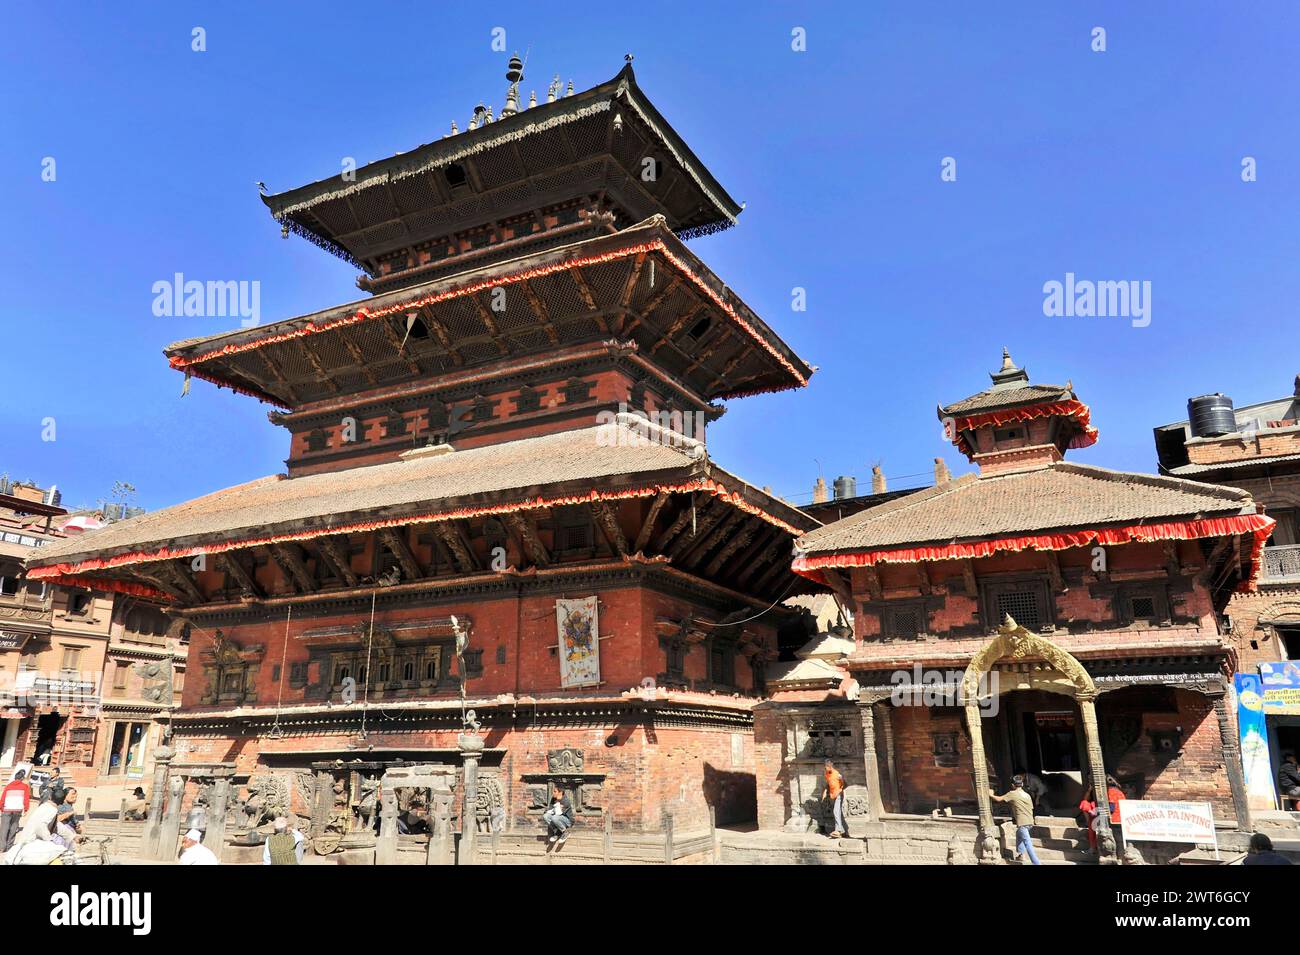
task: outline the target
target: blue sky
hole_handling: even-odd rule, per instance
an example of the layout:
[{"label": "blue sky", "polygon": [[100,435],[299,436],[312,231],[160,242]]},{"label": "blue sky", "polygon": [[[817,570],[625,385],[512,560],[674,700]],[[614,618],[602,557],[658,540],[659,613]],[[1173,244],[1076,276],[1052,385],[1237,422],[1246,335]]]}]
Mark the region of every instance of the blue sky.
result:
[{"label": "blue sky", "polygon": [[[697,253],[819,371],[804,391],[736,400],[710,434],[710,453],[726,468],[802,502],[817,475],[855,474],[863,485],[877,462],[898,486],[919,482],[939,454],[959,473],[969,467],[942,439],[934,407],[984,388],[1005,344],[1038,382],[1072,380],[1102,436],[1075,460],[1129,470],[1155,470],[1151,427],[1184,416],[1188,396],[1221,389],[1242,404],[1286,394],[1300,366],[1297,332],[1300,126],[1295,64],[1300,58],[1300,10],[1287,3],[821,3],[798,13],[783,4],[565,4],[293,3],[21,4],[7,14],[0,88],[0,266],[4,292],[0,312],[0,473],[62,487],[70,504],[100,499],[117,479],[137,485],[138,503],[152,509],[282,469],[288,435],[266,421],[267,406],[196,381],[188,398],[160,353],[169,341],[222,331],[231,320],[154,317],[152,284],[177,272],[203,280],[259,280],[264,323],[358,298],[353,268],[297,238],[282,240],[253,183],[279,191],[337,173],[345,155],[366,163],[439,137],[483,99],[500,108],[507,54],[491,51],[491,29],[504,26],[509,50],[529,50],[528,88],[542,95],[553,72],[583,89],[612,77],[631,51],[641,86],[745,210],[736,229],[692,243]],[[1151,325],[1136,329],[1127,318],[1044,317],[1043,285],[1070,272],[1081,278],[1151,282]],[[808,311],[791,311],[793,287],[807,288]],[[1258,181],[1241,181],[1243,157],[1256,159]],[[193,27],[206,29],[207,52],[191,51]],[[957,160],[956,182],[940,180],[944,156]],[[791,50],[792,28],[806,29],[807,51]],[[1106,28],[1106,52],[1090,49],[1096,26]],[[41,181],[45,156],[56,159],[56,181]],[[56,441],[42,441],[43,419],[54,418]]]}]

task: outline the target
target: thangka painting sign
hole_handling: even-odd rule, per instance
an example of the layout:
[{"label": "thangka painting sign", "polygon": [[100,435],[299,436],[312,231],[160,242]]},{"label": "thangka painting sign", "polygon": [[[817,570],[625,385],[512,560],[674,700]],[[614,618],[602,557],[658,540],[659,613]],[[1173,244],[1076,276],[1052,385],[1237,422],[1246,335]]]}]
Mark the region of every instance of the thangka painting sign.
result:
[{"label": "thangka painting sign", "polygon": [[1238,673],[1234,677],[1234,693],[1236,697],[1241,759],[1248,804],[1252,809],[1276,809],[1274,774],[1269,747],[1264,702],[1266,689],[1259,675]]},{"label": "thangka painting sign", "polygon": [[557,600],[556,605],[558,641],[562,687],[566,688],[597,684],[600,680],[598,619],[597,612],[597,596],[572,600]]},{"label": "thangka painting sign", "polygon": [[1124,800],[1119,803],[1123,837],[1128,841],[1154,841],[1201,844],[1217,844],[1211,803],[1174,802],[1141,800]]}]

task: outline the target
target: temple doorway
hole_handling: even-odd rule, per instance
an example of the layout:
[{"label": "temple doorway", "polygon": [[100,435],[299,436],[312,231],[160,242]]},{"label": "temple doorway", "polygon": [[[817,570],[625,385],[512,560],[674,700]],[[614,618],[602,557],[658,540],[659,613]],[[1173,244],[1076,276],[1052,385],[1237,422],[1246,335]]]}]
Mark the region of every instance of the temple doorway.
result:
[{"label": "temple doorway", "polygon": [[38,765],[47,765],[52,761],[58,740],[58,734],[67,718],[56,712],[43,714],[38,717],[36,739],[34,751],[34,762]]},{"label": "temple doorway", "polygon": [[998,717],[985,721],[985,747],[999,793],[1007,790],[1014,774],[1025,770],[1041,779],[1048,791],[1037,807],[1039,815],[1073,816],[1086,788],[1087,754],[1079,709],[1072,699],[1061,694],[1037,690],[1014,690],[1001,695]]}]

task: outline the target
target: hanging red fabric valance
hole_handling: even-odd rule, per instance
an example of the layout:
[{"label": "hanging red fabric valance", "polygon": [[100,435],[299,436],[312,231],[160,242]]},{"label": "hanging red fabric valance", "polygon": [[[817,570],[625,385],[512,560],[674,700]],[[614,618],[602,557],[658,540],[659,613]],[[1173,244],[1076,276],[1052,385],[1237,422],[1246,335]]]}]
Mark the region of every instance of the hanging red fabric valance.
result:
[{"label": "hanging red fabric valance", "polygon": [[1070,442],[1069,448],[1084,448],[1095,444],[1098,439],[1098,430],[1090,426],[1090,408],[1076,398],[1064,401],[1052,402],[1000,410],[953,418],[950,426],[953,433],[948,436],[968,459],[973,459],[973,452],[964,432],[991,425],[995,427],[1049,416],[1072,417],[1076,420],[1080,430]]},{"label": "hanging red fabric valance", "polygon": [[[95,578],[71,575],[60,575],[58,576],[38,578],[43,579],[49,583],[67,587],[78,587],[105,592],[121,593],[159,601],[168,599],[167,595],[161,591],[143,584],[106,578]],[[29,572],[27,576],[34,577],[35,575]]]},{"label": "hanging red fabric valance", "polygon": [[826,585],[822,569],[863,567],[883,563],[909,563],[989,557],[997,553],[1027,550],[1055,551],[1092,545],[1110,545],[1168,540],[1186,540],[1247,534],[1253,537],[1249,578],[1240,589],[1254,590],[1263,548],[1277,521],[1263,515],[1255,514],[1107,528],[1100,528],[955,543],[799,557],[793,561],[792,569],[803,576]]},{"label": "hanging red fabric valance", "polygon": [[[31,567],[27,572],[27,577],[61,583],[81,573],[161,560],[184,559],[258,546],[305,540],[325,536],[508,513],[600,501],[612,501],[657,495],[661,492],[676,493],[702,492],[721,499],[740,510],[757,517],[797,537],[803,531],[743,499],[742,493],[729,491],[725,486],[711,479],[705,478],[676,485],[658,485],[619,491],[591,491],[585,494],[548,498],[539,497],[529,501],[463,508],[417,515],[358,522],[285,534],[219,542],[180,548],[166,547],[125,553],[105,558],[90,558],[72,562]],[[88,585],[106,589],[109,581],[96,578]]]}]

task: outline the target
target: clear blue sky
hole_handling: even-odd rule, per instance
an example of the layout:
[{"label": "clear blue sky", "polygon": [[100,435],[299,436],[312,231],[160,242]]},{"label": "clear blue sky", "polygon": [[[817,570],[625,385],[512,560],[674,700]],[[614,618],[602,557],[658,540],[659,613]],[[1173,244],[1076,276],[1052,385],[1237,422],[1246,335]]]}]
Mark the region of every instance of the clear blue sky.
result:
[{"label": "clear blue sky", "polygon": [[[160,353],[169,341],[222,331],[230,320],[154,317],[152,283],[181,271],[190,279],[259,280],[264,323],[358,298],[353,269],[298,238],[283,239],[255,193],[258,179],[276,192],[337,173],[344,155],[368,162],[437,138],[484,98],[500,110],[507,53],[491,52],[491,28],[504,26],[510,51],[529,49],[527,87],[543,93],[554,71],[583,89],[612,77],[632,51],[640,85],[745,209],[738,228],[694,243],[695,250],[818,371],[805,391],[737,400],[710,433],[711,454],[725,467],[801,501],[819,471],[867,479],[874,462],[895,478],[927,471],[939,453],[959,472],[968,466],[941,438],[934,406],[982,389],[1005,344],[1037,381],[1073,381],[1102,437],[1076,460],[1130,470],[1155,470],[1151,427],[1183,417],[1188,396],[1221,389],[1242,404],[1287,393],[1300,366],[1297,335],[1300,10],[1292,3],[843,3],[789,13],[782,5],[678,3],[243,3],[21,4],[6,13],[0,98],[0,268],[2,272],[0,472],[62,487],[66,503],[94,502],[118,479],[138,486],[138,503],[153,509],[283,468],[287,434],[266,421],[267,406],[196,380],[188,398]],[[1151,326],[1114,318],[1044,318],[1042,285],[1071,271],[1081,278],[1152,282]],[[807,288],[808,312],[790,310],[792,287]],[[206,28],[208,52],[191,52],[192,27]],[[1256,157],[1259,181],[1241,182],[1244,156]],[[957,182],[940,181],[943,157],[957,159]],[[793,27],[807,29],[807,52],[791,51]],[[1090,50],[1094,26],[1106,28],[1107,52]],[[45,156],[57,160],[57,181],[41,181]],[[56,419],[56,441],[40,440],[45,417]]]}]

